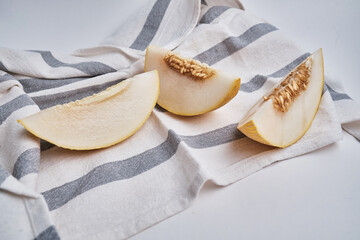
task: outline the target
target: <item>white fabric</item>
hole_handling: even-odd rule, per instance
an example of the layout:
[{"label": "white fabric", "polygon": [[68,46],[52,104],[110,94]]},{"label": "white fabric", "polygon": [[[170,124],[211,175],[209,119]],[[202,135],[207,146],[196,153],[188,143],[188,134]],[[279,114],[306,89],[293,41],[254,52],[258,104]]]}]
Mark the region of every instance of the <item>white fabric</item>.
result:
[{"label": "white fabric", "polygon": [[[0,221],[0,239],[55,239],[59,237],[66,239],[122,239],[131,236],[148,227],[185,209],[195,199],[205,181],[213,181],[220,185],[226,185],[239,180],[275,162],[311,152],[341,139],[341,125],[359,139],[360,124],[359,105],[342,92],[337,83],[328,80],[318,112],[310,128],[303,138],[289,148],[279,149],[257,143],[243,136],[236,128],[236,124],[247,111],[262,95],[308,55],[272,25],[257,17],[240,9],[242,5],[236,1],[202,1],[184,0],[180,1],[156,0],[143,10],[130,27],[130,33],[124,37],[123,32],[129,32],[129,25],[125,25],[102,45],[97,47],[77,50],[70,56],[44,51],[24,51],[1,48],[0,53],[0,204],[1,216]],[[150,117],[141,129],[126,141],[109,148],[92,151],[73,151],[52,146],[41,142],[41,156],[39,140],[26,131],[16,120],[45,108],[85,97],[143,71],[144,51],[148,43],[160,45],[208,63],[216,68],[228,71],[241,77],[242,85],[238,95],[224,107],[204,115],[193,117],[179,117],[156,107]]]}]

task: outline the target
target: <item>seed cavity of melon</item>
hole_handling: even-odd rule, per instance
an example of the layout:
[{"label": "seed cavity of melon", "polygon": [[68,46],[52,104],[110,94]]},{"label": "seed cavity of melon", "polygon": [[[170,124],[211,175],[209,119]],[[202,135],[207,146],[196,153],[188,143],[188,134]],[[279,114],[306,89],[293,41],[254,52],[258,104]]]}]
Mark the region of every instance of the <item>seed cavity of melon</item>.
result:
[{"label": "seed cavity of melon", "polygon": [[216,71],[208,66],[208,65],[197,60],[192,59],[179,56],[174,53],[170,52],[165,55],[164,60],[167,64],[169,66],[176,71],[181,74],[182,74],[186,75],[197,80],[203,80],[211,77],[215,75]]},{"label": "seed cavity of melon", "polygon": [[264,100],[267,101],[271,98],[273,100],[273,104],[274,108],[281,112],[287,112],[292,104],[300,94],[302,92],[306,90],[309,83],[310,76],[311,74],[312,58],[310,57],[296,68],[296,71],[292,71],[281,83],[279,87],[275,88],[273,92],[268,96],[263,96]]}]

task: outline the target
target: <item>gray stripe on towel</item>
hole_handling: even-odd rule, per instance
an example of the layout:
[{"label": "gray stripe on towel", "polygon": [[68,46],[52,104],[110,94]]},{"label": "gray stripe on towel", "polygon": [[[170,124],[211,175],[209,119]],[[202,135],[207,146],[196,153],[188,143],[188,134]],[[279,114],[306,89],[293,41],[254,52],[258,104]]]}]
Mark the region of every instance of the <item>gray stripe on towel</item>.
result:
[{"label": "gray stripe on towel", "polygon": [[79,195],[94,188],[111,182],[131,178],[144,172],[164,162],[174,155],[181,140],[174,132],[170,130],[167,139],[161,144],[156,147],[122,161],[119,161],[106,163],[95,168],[85,175],[75,180],[42,193],[49,206],[49,210],[54,210],[60,207]]},{"label": "gray stripe on towel", "polygon": [[139,50],[145,50],[152,40],[157,32],[163,18],[170,2],[170,0],[157,0],[153,6],[140,33],[130,47],[131,48]]},{"label": "gray stripe on towel", "polygon": [[35,105],[34,101],[28,96],[25,94],[23,94],[0,106],[0,113],[1,111],[0,120],[0,125],[15,111],[25,106],[30,105]]},{"label": "gray stripe on towel", "polygon": [[329,91],[331,97],[333,101],[336,101],[348,99],[352,100],[352,98],[346,94],[344,93],[340,93],[334,90],[328,85],[326,83],[326,86]]},{"label": "gray stripe on towel", "polygon": [[200,23],[204,24],[208,24],[212,22],[214,20],[224,12],[231,7],[225,6],[213,6],[204,14],[199,22]]},{"label": "gray stripe on towel", "polygon": [[202,134],[191,136],[180,136],[181,140],[183,141],[190,147],[199,149],[211,147],[234,141],[243,137],[245,136],[237,129],[237,124],[233,124],[222,128],[207,132]]},{"label": "gray stripe on towel", "polygon": [[15,178],[19,179],[28,174],[33,173],[37,173],[40,161],[40,149],[38,148],[30,148],[32,149],[28,149],[21,154],[18,158],[14,166],[13,175]]},{"label": "gray stripe on towel", "polygon": [[0,185],[3,183],[10,174],[0,165]]},{"label": "gray stripe on towel", "polygon": [[273,31],[277,30],[277,28],[267,23],[260,23],[251,27],[239,36],[235,37],[229,37],[207,50],[194,57],[194,59],[198,60],[201,62],[207,63],[208,65],[212,65],[229,56],[243,48],[252,43],[261,37]]},{"label": "gray stripe on towel", "polygon": [[0,60],[0,70],[7,72],[9,72],[2,62]]},{"label": "gray stripe on towel", "polygon": [[32,78],[29,78],[25,79],[20,79],[19,81],[22,85],[26,93],[30,93],[37,92],[43,90],[55,88],[70,84],[75,82],[82,81],[89,79],[90,78],[75,78],[55,79],[46,79]]},{"label": "gray stripe on towel", "polygon": [[60,240],[60,238],[54,226],[50,226],[42,232],[36,237],[35,236],[34,240]]},{"label": "gray stripe on towel", "polygon": [[65,63],[60,61],[54,57],[50,51],[31,50],[31,52],[36,52],[40,54],[45,62],[50,66],[55,68],[60,67],[71,67],[81,71],[82,72],[91,76],[94,76],[117,71],[115,69],[103,63],[94,61],[75,63]]},{"label": "gray stripe on towel", "polygon": [[181,136],[176,134],[173,130],[169,130],[167,139],[164,142],[157,146],[144,152],[124,160],[106,163],[95,168],[85,175],[75,180],[58,187],[49,190],[42,193],[47,201],[50,210],[54,210],[62,206],[79,195],[96,187],[112,182],[131,178],[155,167],[171,158],[176,152],[180,142],[183,141],[190,147],[197,148],[206,148],[215,146],[239,139],[245,137],[245,136],[236,129],[236,124],[232,124],[225,127],[214,130],[207,133],[191,136]]},{"label": "gray stripe on towel", "polygon": [[11,75],[6,73],[6,74],[0,76],[0,83],[3,82],[11,80],[17,80]]}]

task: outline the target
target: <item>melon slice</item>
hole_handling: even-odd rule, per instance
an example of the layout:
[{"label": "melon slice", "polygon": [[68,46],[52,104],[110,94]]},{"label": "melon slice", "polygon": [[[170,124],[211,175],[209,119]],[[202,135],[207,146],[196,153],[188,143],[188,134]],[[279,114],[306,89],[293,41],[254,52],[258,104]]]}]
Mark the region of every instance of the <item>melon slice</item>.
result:
[{"label": "melon slice", "polygon": [[160,94],[157,103],[162,107],[170,112],[180,115],[190,116],[202,114],[216,109],[224,105],[232,99],[238,93],[240,86],[240,78],[234,76],[225,72],[211,68],[207,65],[193,59],[183,57],[171,51],[155,46],[148,46],[145,59],[145,71],[150,71],[156,69],[159,71],[160,83]]},{"label": "melon slice", "polygon": [[320,49],[311,55],[293,70],[282,80],[280,84],[269,90],[250,110],[242,120],[238,123],[238,129],[251,139],[269,145],[284,148],[296,142],[303,136],[310,126],[317,112],[320,102],[322,94],[324,82],[324,74],[322,50]]},{"label": "melon slice", "polygon": [[79,150],[97,149],[110,146],[122,141],[136,132],[144,123],[150,115],[156,103],[159,92],[159,79],[157,71],[153,71],[140,74],[112,86],[101,92],[74,102],[61,105],[57,105],[24,118],[18,121],[30,132],[38,137],[56,145],[65,148]]}]

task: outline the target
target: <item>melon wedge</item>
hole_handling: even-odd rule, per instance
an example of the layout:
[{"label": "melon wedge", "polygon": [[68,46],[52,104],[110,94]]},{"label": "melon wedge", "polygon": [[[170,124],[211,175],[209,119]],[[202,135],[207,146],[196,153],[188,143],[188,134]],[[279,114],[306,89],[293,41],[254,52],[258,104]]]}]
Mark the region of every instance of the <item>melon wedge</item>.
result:
[{"label": "melon wedge", "polygon": [[145,122],[150,115],[156,103],[159,92],[159,79],[157,71],[153,71],[140,74],[112,86],[101,92],[74,102],[61,105],[57,105],[34,114],[18,120],[27,130],[38,137],[63,148],[78,150],[85,150],[102,148],[110,146],[120,142],[134,134]]},{"label": "melon wedge", "polygon": [[157,103],[162,107],[170,112],[180,115],[190,116],[202,114],[216,109],[224,105],[232,99],[238,93],[240,86],[240,78],[234,76],[226,72],[214,69],[205,64],[199,62],[190,58],[182,57],[180,55],[166,49],[155,46],[148,46],[145,59],[145,71],[158,70],[160,79],[160,94]]},{"label": "melon wedge", "polygon": [[324,79],[323,55],[321,48],[311,55],[285,77],[280,84],[271,89],[256,103],[239,123],[238,128],[240,131],[253,140],[269,145],[284,148],[298,141],[306,132],[310,126],[317,112],[323,91]]}]

